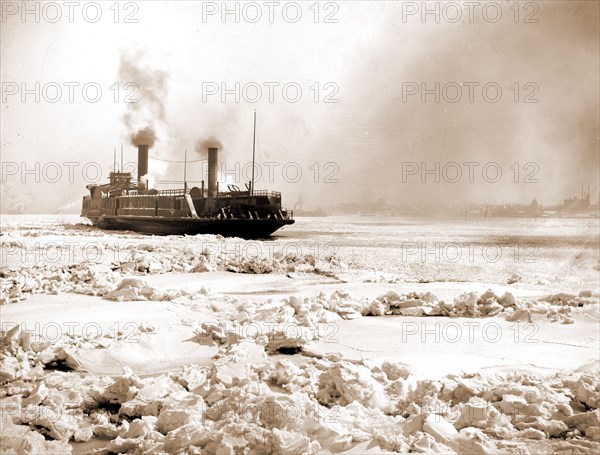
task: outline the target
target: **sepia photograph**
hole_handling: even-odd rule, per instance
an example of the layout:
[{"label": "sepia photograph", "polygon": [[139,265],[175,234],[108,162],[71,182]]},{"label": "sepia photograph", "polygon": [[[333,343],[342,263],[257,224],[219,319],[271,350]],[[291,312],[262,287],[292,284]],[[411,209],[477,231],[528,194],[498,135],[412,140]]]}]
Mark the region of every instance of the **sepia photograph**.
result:
[{"label": "sepia photograph", "polygon": [[0,455],[238,455],[371,454],[549,455],[600,454],[600,0],[300,0],[296,1],[104,0],[90,1],[0,0]]}]

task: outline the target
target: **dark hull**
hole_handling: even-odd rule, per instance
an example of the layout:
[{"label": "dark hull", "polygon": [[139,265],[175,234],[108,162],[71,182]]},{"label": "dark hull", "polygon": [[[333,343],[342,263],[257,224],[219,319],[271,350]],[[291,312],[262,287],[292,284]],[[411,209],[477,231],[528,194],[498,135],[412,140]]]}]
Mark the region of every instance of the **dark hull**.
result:
[{"label": "dark hull", "polygon": [[103,229],[112,230],[129,230],[145,234],[162,235],[183,235],[212,234],[230,237],[237,237],[249,239],[266,238],[281,227],[294,223],[293,219],[260,219],[256,220],[238,219],[177,218],[135,216],[103,216],[92,221],[95,225]]}]

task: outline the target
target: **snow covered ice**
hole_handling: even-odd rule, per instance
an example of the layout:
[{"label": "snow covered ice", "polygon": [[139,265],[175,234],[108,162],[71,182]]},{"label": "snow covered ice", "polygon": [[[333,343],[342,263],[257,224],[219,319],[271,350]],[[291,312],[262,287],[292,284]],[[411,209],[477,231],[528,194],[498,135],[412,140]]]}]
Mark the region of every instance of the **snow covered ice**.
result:
[{"label": "snow covered ice", "polygon": [[561,223],[561,234],[539,248],[534,262],[520,261],[508,253],[495,263],[466,257],[458,263],[403,254],[401,239],[443,241],[448,224],[435,221],[391,224],[395,219],[341,217],[304,221],[270,241],[247,241],[214,236],[156,237],[100,231],[81,223],[76,217],[4,217],[2,222],[2,338],[0,345],[2,452],[7,454],[72,453],[190,454],[211,453],[380,453],[384,452],[467,453],[593,453],[600,450],[600,362],[598,325],[600,318],[597,247],[584,242],[598,231],[598,220],[495,221],[483,237],[478,226],[467,223],[453,242],[466,243],[503,236],[547,237]]}]

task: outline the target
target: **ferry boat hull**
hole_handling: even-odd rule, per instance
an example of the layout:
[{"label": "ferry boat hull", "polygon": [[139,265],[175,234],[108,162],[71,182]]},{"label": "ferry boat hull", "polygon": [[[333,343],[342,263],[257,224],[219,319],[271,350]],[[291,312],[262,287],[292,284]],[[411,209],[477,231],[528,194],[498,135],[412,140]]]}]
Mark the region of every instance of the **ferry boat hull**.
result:
[{"label": "ferry boat hull", "polygon": [[293,224],[294,219],[258,219],[254,220],[244,219],[233,219],[191,218],[183,219],[179,217],[173,218],[166,217],[128,216],[102,216],[92,222],[100,228],[108,230],[127,230],[152,235],[189,235],[208,234],[221,235],[227,237],[238,237],[248,239],[254,239],[267,238],[283,226]]}]

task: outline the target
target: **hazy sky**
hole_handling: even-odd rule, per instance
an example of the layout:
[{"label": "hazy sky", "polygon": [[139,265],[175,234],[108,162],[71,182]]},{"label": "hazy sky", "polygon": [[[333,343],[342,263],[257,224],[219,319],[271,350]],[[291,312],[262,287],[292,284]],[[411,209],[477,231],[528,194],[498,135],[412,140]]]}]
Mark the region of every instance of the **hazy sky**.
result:
[{"label": "hazy sky", "polygon": [[[581,184],[591,185],[593,201],[598,193],[599,143],[599,3],[594,1],[490,2],[446,2],[265,2],[237,3],[240,13],[222,15],[222,2],[135,2],[75,2],[71,7],[61,2],[28,2],[32,12],[22,16],[22,2],[2,2],[1,44],[2,112],[2,211],[52,212],[58,210],[78,211],[86,184],[107,178],[115,148],[124,143],[126,162],[135,161],[136,153],[128,138],[137,129],[151,125],[158,135],[151,157],[182,161],[186,147],[189,161],[206,157],[194,151],[196,144],[212,135],[224,145],[220,156],[239,185],[250,175],[253,109],[258,115],[257,158],[262,174],[255,187],[284,191],[284,205],[291,207],[302,197],[306,207],[385,198],[388,203],[440,201],[527,202],[534,197],[546,204],[580,193]],[[149,172],[153,181],[182,179],[183,165],[151,159]],[[203,165],[199,162],[188,164],[188,180],[202,180]],[[136,103],[124,102],[132,87],[137,84]],[[230,90],[223,103],[221,88]],[[69,98],[69,84],[73,89],[73,103]],[[235,12],[235,1],[226,6]]]}]

